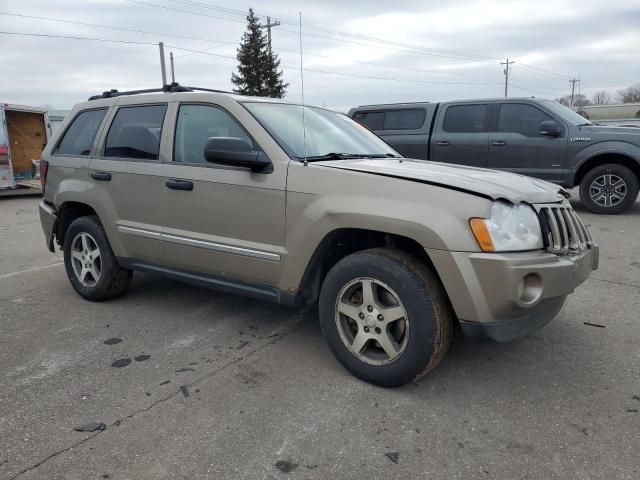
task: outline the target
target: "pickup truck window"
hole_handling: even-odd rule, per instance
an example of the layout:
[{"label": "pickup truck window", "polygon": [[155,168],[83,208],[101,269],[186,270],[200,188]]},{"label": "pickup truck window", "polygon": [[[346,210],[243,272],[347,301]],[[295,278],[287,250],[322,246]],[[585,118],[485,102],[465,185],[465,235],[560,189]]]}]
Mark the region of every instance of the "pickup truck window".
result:
[{"label": "pickup truck window", "polygon": [[218,107],[203,105],[180,105],[176,127],[173,162],[208,164],[204,156],[204,146],[208,138],[215,137],[233,137],[245,139],[253,145],[253,141],[227,112]]},{"label": "pickup truck window", "polygon": [[85,156],[89,155],[99,127],[107,111],[107,108],[84,111],[78,114],[67,129],[57,147],[54,153],[58,155]]},{"label": "pickup truck window", "polygon": [[593,125],[588,120],[572,110],[564,106],[557,102],[548,100],[540,100],[540,104],[548,109],[552,112],[557,115],[563,120],[570,126],[586,125]]},{"label": "pickup truck window", "polygon": [[533,138],[540,137],[540,123],[546,120],[552,120],[552,117],[533,106],[525,104],[507,103],[500,105],[498,125],[498,132],[509,132],[518,133],[524,136]]},{"label": "pickup truck window", "polygon": [[104,157],[116,157],[149,160],[158,160],[160,137],[167,105],[145,105],[145,106],[121,107],[116,114],[108,133],[104,153]]},{"label": "pickup truck window", "polygon": [[307,157],[320,157],[332,153],[348,154],[359,156],[399,156],[398,152],[394,150],[382,140],[366,128],[345,115],[314,107],[304,107],[304,120],[303,116],[303,107],[299,105],[264,102],[244,102],[243,104],[289,155],[301,159]]},{"label": "pickup truck window", "polygon": [[408,109],[404,110],[390,110],[385,112],[384,115],[383,130],[403,130],[408,129],[413,130],[421,128],[424,122],[426,114],[425,110],[421,109]]},{"label": "pickup truck window", "polygon": [[474,105],[459,105],[449,106],[446,111],[443,126],[443,130],[449,133],[479,133],[485,131],[485,120],[488,108],[486,104],[478,104]]},{"label": "pickup truck window", "polygon": [[383,128],[385,112],[377,112],[363,112],[355,114],[354,119],[360,123],[366,126],[372,130],[379,130]]}]

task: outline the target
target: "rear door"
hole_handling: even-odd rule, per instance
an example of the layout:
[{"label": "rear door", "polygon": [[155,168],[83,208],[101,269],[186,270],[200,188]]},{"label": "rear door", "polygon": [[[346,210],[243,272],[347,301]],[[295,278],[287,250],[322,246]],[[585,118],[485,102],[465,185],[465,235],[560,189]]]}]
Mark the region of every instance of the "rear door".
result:
[{"label": "rear door", "polygon": [[[535,105],[527,103],[504,102],[499,105],[490,135],[489,152],[489,167],[536,177],[553,182],[561,182],[564,164],[567,151],[567,129],[562,123]],[[561,136],[556,137],[544,136],[540,134],[540,123],[547,120],[554,120],[562,130]]]},{"label": "rear door", "polygon": [[92,159],[88,173],[90,185],[86,193],[87,203],[96,210],[106,231],[115,254],[120,257],[142,260],[153,263],[163,258],[161,235],[164,216],[163,205],[164,186],[161,169],[160,144],[165,135],[164,130],[166,126],[164,121],[168,108],[167,103],[120,105],[110,112],[109,127],[104,130],[97,148],[97,155]]},{"label": "rear door", "polygon": [[431,141],[431,160],[448,163],[482,167],[487,167],[488,161],[488,144],[489,140],[488,127],[490,116],[490,105],[486,103],[471,103],[469,104],[445,104],[440,107]]},{"label": "rear door", "polygon": [[[227,277],[231,279],[273,286],[279,277],[282,267],[284,252],[285,195],[287,164],[265,150],[241,125],[237,118],[257,124],[254,118],[237,102],[228,100],[225,105],[211,103],[187,102],[175,104],[172,158],[168,160],[162,187],[165,193],[165,229],[166,259],[168,266],[176,269]],[[233,137],[245,139],[254,145],[254,149],[268,153],[273,163],[273,171],[269,173],[253,173],[247,168],[208,163],[204,157],[204,145],[210,137]]]}]

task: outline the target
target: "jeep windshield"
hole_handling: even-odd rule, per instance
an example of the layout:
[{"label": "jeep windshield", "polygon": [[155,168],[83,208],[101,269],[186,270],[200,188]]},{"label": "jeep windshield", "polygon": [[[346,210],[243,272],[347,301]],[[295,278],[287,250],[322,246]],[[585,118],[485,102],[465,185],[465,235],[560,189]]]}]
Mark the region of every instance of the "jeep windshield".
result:
[{"label": "jeep windshield", "polygon": [[570,126],[589,126],[594,125],[584,117],[575,112],[569,108],[555,101],[547,100],[540,100],[542,105],[550,110],[561,118]]},{"label": "jeep windshield", "polygon": [[243,104],[291,157],[300,160],[305,159],[309,161],[334,160],[341,160],[353,158],[370,158],[401,157],[401,155],[368,129],[344,115],[319,108],[304,106],[304,113],[302,105],[264,102],[243,102]]}]

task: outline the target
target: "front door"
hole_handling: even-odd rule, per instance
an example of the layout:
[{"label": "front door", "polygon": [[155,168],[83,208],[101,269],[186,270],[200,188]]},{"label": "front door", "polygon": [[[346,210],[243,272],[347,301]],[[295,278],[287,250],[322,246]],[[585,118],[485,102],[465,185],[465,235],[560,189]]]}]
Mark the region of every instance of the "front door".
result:
[{"label": "front door", "polygon": [[487,128],[490,108],[488,104],[455,104],[446,106],[440,111],[431,142],[431,160],[441,162],[479,167],[487,167],[488,157],[488,137]]},{"label": "front door", "polygon": [[177,269],[226,277],[230,279],[266,285],[275,285],[281,270],[284,254],[284,240],[286,163],[274,161],[273,171],[269,173],[252,173],[249,169],[209,163],[204,159],[204,145],[210,137],[234,137],[248,140],[258,151],[261,147],[241,126],[231,113],[218,105],[197,103],[175,104],[175,124],[172,159],[165,166],[165,227],[163,237],[165,244],[167,265]]},{"label": "front door", "polygon": [[559,124],[562,131],[561,135],[556,137],[544,136],[540,134],[540,123],[547,120],[555,120],[550,115],[533,105],[521,103],[501,103],[499,107],[497,118],[489,138],[489,168],[493,168],[531,176],[558,183],[562,182],[562,176],[567,147],[567,138],[566,129],[563,125]]}]

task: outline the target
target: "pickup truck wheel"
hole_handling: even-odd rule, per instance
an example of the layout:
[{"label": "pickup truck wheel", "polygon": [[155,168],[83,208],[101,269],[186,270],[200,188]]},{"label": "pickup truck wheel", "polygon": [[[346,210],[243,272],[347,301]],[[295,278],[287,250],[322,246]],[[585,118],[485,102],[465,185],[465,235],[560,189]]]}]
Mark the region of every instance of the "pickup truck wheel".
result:
[{"label": "pickup truck wheel", "polygon": [[321,291],[319,303],[320,320],[323,332],[332,351],[345,368],[357,377],[374,384],[386,387],[393,387],[405,384],[420,377],[435,368],[447,352],[450,343],[454,321],[454,315],[442,285],[430,269],[421,261],[403,252],[385,249],[372,249],[347,256],[335,265],[326,276]]},{"label": "pickup truck wheel", "polygon": [[606,164],[594,168],[585,175],[580,186],[580,197],[585,206],[595,214],[617,214],[625,211],[631,207],[636,200],[639,188],[638,179],[633,172],[623,165],[615,164]]},{"label": "pickup truck wheel", "polygon": [[76,219],[69,226],[65,235],[64,244],[64,262],[67,275],[74,289],[84,298],[93,301],[101,301],[121,295],[130,286],[133,271],[122,268],[117,262],[101,224],[95,216],[88,216]]}]

